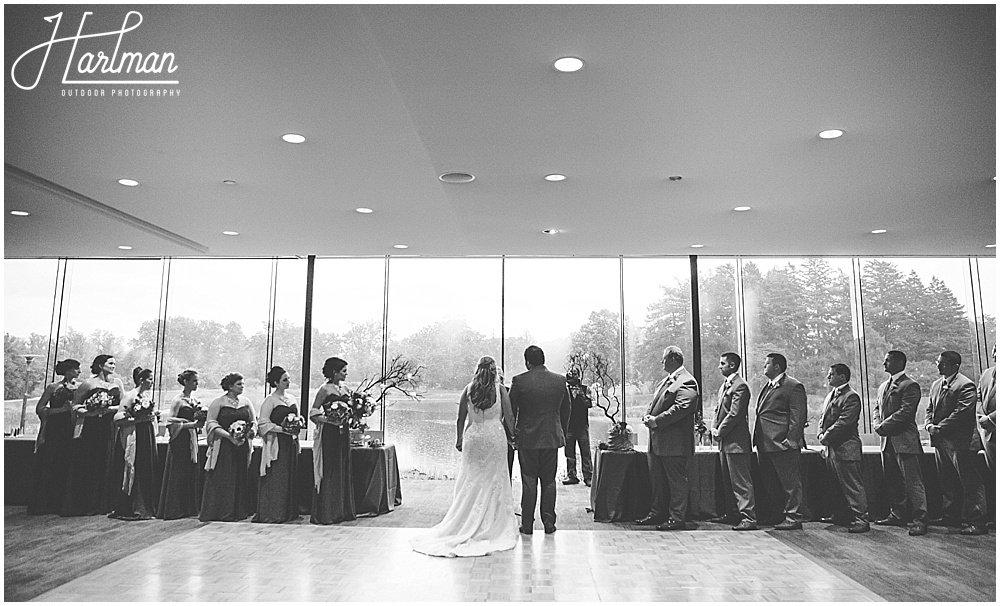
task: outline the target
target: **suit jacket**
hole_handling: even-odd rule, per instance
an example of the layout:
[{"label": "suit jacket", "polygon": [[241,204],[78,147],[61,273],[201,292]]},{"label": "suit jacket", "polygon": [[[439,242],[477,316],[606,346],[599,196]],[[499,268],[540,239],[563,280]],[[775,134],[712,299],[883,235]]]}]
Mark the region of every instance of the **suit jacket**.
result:
[{"label": "suit jacket", "polygon": [[515,441],[518,449],[550,449],[564,446],[571,408],[565,376],[548,371],[544,365],[534,367],[526,372],[513,377],[509,395],[515,419]]},{"label": "suit jacket", "polygon": [[720,451],[730,453],[751,453],[752,449],[748,419],[748,406],[750,398],[750,389],[746,382],[738,375],[734,375],[731,385],[727,388],[724,383],[720,389],[714,427],[719,432]]},{"label": "suit jacket", "polygon": [[861,400],[859,394],[849,387],[843,388],[836,396],[828,395],[821,417],[818,439],[826,448],[827,457],[848,461],[861,461],[862,447],[858,427],[861,410]]},{"label": "suit jacket", "polygon": [[649,428],[650,453],[660,456],[692,456],[694,452],[694,417],[699,401],[699,392],[696,380],[688,371],[683,369],[671,383],[661,382],[646,412],[656,419],[656,427]]},{"label": "suit jacket", "polygon": [[962,373],[957,373],[950,387],[944,391],[945,377],[940,378],[931,385],[929,401],[925,416],[926,422],[938,425],[940,429],[937,435],[931,436],[931,444],[936,447],[962,451],[978,451],[980,446],[975,414],[976,394],[976,385]]},{"label": "suit jacket", "polygon": [[886,451],[890,441],[896,454],[922,454],[923,450],[916,422],[916,413],[921,397],[921,390],[919,385],[904,373],[889,387],[891,379],[884,382],[880,385],[874,407],[873,423],[874,431],[880,436],[881,450]]},{"label": "suit jacket", "polygon": [[996,393],[995,386],[995,366],[984,371],[979,382],[977,410],[977,420],[981,437],[983,442],[995,445],[995,397]]},{"label": "suit jacket", "polygon": [[804,445],[804,428],[808,411],[806,393],[803,384],[789,375],[785,374],[777,388],[771,389],[767,384],[758,396],[756,418],[753,439],[759,452],[772,452],[792,450],[800,450]]}]

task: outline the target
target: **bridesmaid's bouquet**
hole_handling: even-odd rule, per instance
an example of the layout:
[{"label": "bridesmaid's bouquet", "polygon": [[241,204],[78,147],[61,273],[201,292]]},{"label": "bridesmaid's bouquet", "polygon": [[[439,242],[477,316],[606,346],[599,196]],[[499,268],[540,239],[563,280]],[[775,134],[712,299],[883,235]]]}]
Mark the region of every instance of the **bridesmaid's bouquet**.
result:
[{"label": "bridesmaid's bouquet", "polygon": [[237,419],[231,424],[228,430],[233,439],[237,441],[251,439],[252,429],[250,425],[245,421],[241,419]]},{"label": "bridesmaid's bouquet", "polygon": [[114,398],[108,390],[99,390],[91,394],[83,403],[87,411],[92,411],[105,410],[115,404]]},{"label": "bridesmaid's bouquet", "polygon": [[332,424],[339,425],[343,425],[350,420],[350,408],[348,403],[351,397],[347,395],[338,395],[332,394],[324,400],[321,406],[326,417]]},{"label": "bridesmaid's bouquet", "polygon": [[197,423],[197,428],[199,429],[203,428],[207,420],[208,410],[200,406],[197,406],[194,408],[193,419],[191,419]]},{"label": "bridesmaid's bouquet", "polygon": [[289,413],[280,424],[283,431],[290,434],[297,435],[305,426],[305,419],[296,413]]},{"label": "bridesmaid's bouquet", "polygon": [[151,398],[137,398],[130,407],[126,410],[125,414],[127,419],[137,421],[146,421],[151,420],[156,414],[154,403]]}]

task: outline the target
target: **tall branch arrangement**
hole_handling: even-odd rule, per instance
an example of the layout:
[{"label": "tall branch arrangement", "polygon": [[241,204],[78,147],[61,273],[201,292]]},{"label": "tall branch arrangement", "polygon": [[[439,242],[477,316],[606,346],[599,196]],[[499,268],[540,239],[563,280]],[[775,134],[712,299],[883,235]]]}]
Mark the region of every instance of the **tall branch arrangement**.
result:
[{"label": "tall branch arrangement", "polygon": [[413,400],[420,400],[424,394],[418,391],[421,378],[420,374],[425,367],[405,358],[400,354],[393,357],[385,372],[380,375],[374,375],[361,381],[358,391],[366,394],[376,389],[379,395],[375,398],[380,404],[385,398],[387,393],[394,390]]},{"label": "tall branch arrangement", "polygon": [[569,367],[576,370],[585,384],[589,383],[596,395],[594,403],[615,426],[625,422],[617,419],[623,408],[616,389],[618,382],[612,372],[610,361],[604,356],[599,353],[589,352],[574,352],[569,358]]}]

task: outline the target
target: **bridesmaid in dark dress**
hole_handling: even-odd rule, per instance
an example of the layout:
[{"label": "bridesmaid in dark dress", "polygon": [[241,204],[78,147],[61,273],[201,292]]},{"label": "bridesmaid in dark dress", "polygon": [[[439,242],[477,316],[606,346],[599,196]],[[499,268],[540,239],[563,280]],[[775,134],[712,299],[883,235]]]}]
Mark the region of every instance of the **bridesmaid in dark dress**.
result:
[{"label": "bridesmaid in dark dress", "polygon": [[65,492],[60,511],[61,516],[74,516],[104,514],[111,512],[109,488],[109,481],[114,433],[113,421],[124,389],[120,379],[113,377],[117,361],[111,355],[103,354],[96,357],[90,369],[95,375],[84,381],[76,390],[73,401],[73,412],[75,423],[71,458]]},{"label": "bridesmaid in dark dress", "polygon": [[251,433],[256,417],[252,402],[242,394],[244,387],[243,377],[238,373],[229,373],[219,382],[226,393],[211,403],[205,427],[209,445],[206,467],[206,475],[202,502],[199,517],[199,521],[243,521],[252,513],[250,509],[249,467],[252,450],[252,434],[234,436],[230,429],[236,421],[244,421]]},{"label": "bridesmaid in dark dress", "polygon": [[197,370],[187,369],[178,375],[177,380],[183,387],[183,391],[173,398],[165,421],[169,432],[169,442],[160,492],[160,500],[158,508],[158,517],[167,520],[184,518],[198,515],[201,495],[201,488],[198,461],[198,446],[197,435],[202,423],[196,419],[196,413],[201,407],[199,400],[191,394],[198,388],[199,376]]},{"label": "bridesmaid in dark dress", "polygon": [[323,410],[323,403],[342,399],[351,392],[340,384],[347,376],[347,362],[339,358],[333,357],[326,360],[322,373],[329,380],[318,391],[309,415],[316,428],[313,450],[314,462],[314,488],[310,522],[316,524],[330,524],[356,519],[352,479],[350,440],[346,418],[329,417]]},{"label": "bridesmaid in dark dress", "polygon": [[298,432],[288,433],[282,427],[282,421],[290,414],[299,414],[295,397],[285,391],[290,387],[290,376],[281,366],[275,366],[267,373],[267,382],[274,390],[261,405],[258,424],[258,430],[263,442],[261,457],[257,512],[252,521],[264,523],[280,523],[298,519],[298,508],[295,496],[295,479],[299,449]]},{"label": "bridesmaid in dark dress", "polygon": [[113,510],[107,517],[131,521],[152,519],[155,514],[155,508],[159,500],[159,483],[155,481],[156,476],[157,456],[154,427],[156,423],[155,408],[152,400],[153,370],[138,367],[133,370],[133,380],[137,387],[126,393],[114,418],[116,429],[111,479],[112,504]]},{"label": "bridesmaid in dark dress", "polygon": [[48,386],[37,403],[36,412],[40,419],[41,425],[35,448],[37,466],[35,491],[27,507],[27,514],[54,514],[59,513],[65,491],[71,451],[74,423],[72,416],[72,402],[75,391],[79,385],[76,380],[81,371],[79,360],[68,359],[56,363],[54,373],[64,378]]}]

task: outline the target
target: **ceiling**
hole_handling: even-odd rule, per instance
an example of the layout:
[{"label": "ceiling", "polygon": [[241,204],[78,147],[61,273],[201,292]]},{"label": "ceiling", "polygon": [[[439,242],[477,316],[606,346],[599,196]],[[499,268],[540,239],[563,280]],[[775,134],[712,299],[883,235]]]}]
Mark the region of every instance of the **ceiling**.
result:
[{"label": "ceiling", "polygon": [[[114,34],[54,44],[42,70],[44,47],[24,57],[15,75],[25,87],[41,72],[38,86],[26,91],[11,83],[12,64],[27,50],[56,38],[75,36],[84,6],[5,6],[5,257],[53,256],[514,255],[985,255],[996,239],[996,22],[994,5],[773,6],[571,5],[93,6],[81,32]],[[63,85],[64,71],[75,73],[85,52],[112,54],[120,37],[120,52],[175,53],[174,75],[126,76],[177,79],[177,85]],[[558,73],[552,63],[563,55],[581,57],[586,65],[576,73]],[[123,89],[179,90],[175,97],[117,97]],[[453,170],[476,175],[470,184],[447,184],[437,177]],[[119,36],[128,10],[141,12],[141,25]],[[820,140],[817,133],[833,127],[847,131],[840,139]],[[307,142],[293,146],[280,140],[283,133],[302,133]],[[64,11],[56,34],[44,18]],[[66,95],[78,90],[103,91],[104,97]],[[566,174],[563,182],[545,182],[548,173]],[[118,185],[122,177],[138,180],[138,188]]]}]

